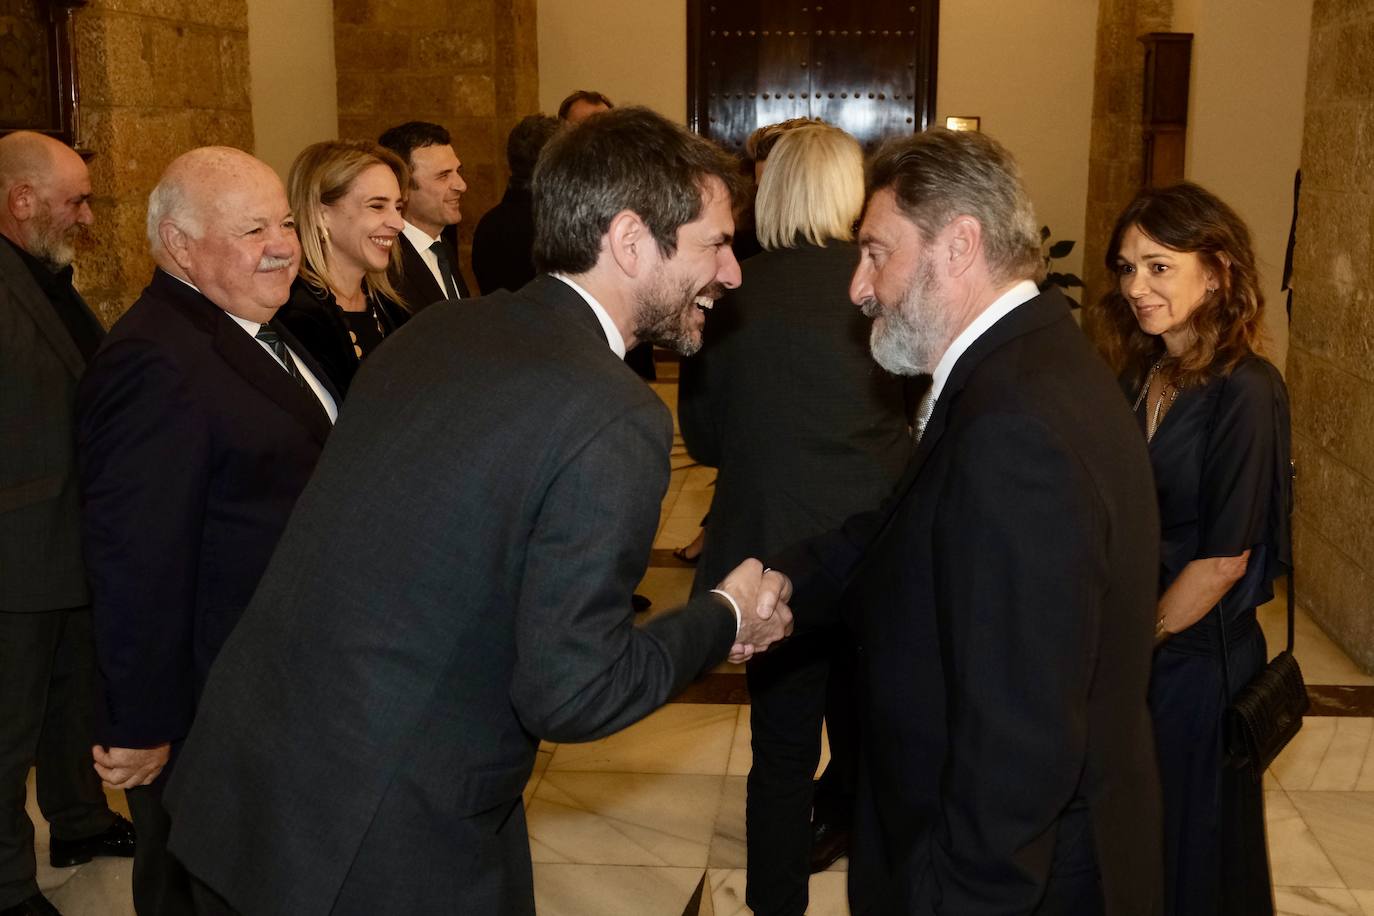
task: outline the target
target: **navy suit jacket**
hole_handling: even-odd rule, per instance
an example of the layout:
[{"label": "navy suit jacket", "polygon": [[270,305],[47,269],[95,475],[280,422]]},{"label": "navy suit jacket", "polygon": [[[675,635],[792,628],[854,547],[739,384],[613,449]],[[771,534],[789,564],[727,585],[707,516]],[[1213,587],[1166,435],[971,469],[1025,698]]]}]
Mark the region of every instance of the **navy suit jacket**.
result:
[{"label": "navy suit jacket", "polygon": [[[188,733],[209,667],[248,602],[332,427],[315,394],[300,386],[241,326],[193,288],[160,270],[106,338],[79,388],[77,403],[78,451],[84,501],[83,526],[103,695],[97,715],[97,739],[108,746],[147,747],[180,740]],[[272,325],[328,389],[328,377],[284,328]]]}]

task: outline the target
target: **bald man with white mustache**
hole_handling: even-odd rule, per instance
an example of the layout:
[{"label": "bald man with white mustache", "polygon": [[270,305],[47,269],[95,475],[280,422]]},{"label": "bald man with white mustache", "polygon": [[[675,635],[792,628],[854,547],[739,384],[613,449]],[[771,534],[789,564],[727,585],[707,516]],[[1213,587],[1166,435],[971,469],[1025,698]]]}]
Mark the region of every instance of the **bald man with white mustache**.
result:
[{"label": "bald man with white mustache", "polygon": [[84,504],[83,543],[90,579],[100,683],[93,765],[108,787],[126,789],[138,839],[132,891],[139,916],[192,913],[189,879],[165,848],[170,821],[160,799],[212,662],[248,602],[337,416],[337,396],[322,369],[274,318],[297,272],[301,252],[284,187],[270,167],[240,150],[207,146],[174,159],[149,198],[147,231],[156,270],[148,287],[104,339],[77,394],[77,441]]}]

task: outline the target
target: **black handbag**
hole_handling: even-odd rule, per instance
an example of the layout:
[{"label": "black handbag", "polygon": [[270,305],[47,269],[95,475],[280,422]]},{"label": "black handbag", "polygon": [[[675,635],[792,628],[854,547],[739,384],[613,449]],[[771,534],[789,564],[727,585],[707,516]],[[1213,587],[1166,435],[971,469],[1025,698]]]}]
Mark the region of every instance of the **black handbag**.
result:
[{"label": "black handbag", "polygon": [[[1247,771],[1256,781],[1301,728],[1303,717],[1310,705],[1300,668],[1293,653],[1295,620],[1295,593],[1292,568],[1290,564],[1287,587],[1287,645],[1236,696],[1223,715],[1224,750],[1227,764],[1238,770]],[[1223,670],[1229,696],[1231,680],[1223,609],[1217,608],[1218,619],[1221,629]],[[1291,517],[1293,488],[1291,477],[1288,509]]]}]

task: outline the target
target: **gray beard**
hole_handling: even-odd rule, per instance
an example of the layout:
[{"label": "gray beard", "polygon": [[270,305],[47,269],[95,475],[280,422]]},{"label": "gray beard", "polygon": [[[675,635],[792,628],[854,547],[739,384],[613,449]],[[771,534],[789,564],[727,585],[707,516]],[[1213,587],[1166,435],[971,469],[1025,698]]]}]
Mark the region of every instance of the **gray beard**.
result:
[{"label": "gray beard", "polygon": [[946,311],[941,303],[934,271],[926,261],[919,266],[899,308],[881,308],[873,299],[864,304],[864,313],[875,317],[870,336],[870,347],[873,358],[886,370],[897,375],[915,375],[932,374],[949,342]]}]

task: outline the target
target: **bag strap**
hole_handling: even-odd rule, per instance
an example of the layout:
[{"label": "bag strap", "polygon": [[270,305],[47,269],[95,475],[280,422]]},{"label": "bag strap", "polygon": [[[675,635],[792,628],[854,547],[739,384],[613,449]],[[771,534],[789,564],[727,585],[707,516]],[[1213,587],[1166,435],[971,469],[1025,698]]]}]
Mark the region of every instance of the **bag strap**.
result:
[{"label": "bag strap", "polygon": [[1287,532],[1289,567],[1287,587],[1287,645],[1286,650],[1289,654],[1293,654],[1295,637],[1295,596],[1294,575],[1295,559],[1292,546],[1292,519],[1295,503],[1296,479],[1296,462],[1290,459],[1289,488],[1287,502],[1287,510],[1289,521]]}]

